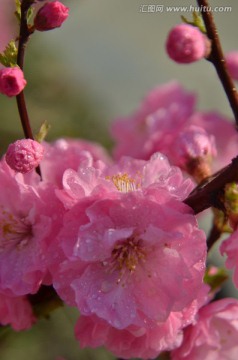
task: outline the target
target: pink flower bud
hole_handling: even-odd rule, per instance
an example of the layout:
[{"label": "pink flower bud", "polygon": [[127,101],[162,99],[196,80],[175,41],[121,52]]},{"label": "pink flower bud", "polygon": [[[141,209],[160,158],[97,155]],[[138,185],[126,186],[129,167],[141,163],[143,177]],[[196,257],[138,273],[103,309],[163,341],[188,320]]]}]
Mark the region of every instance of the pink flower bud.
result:
[{"label": "pink flower bud", "polygon": [[10,97],[18,95],[24,88],[27,82],[24,78],[24,76],[23,72],[20,68],[16,66],[17,67],[10,67],[4,68],[0,70],[0,93],[4,94]]},{"label": "pink flower bud", "polygon": [[199,158],[205,158],[210,159],[216,155],[216,149],[213,136],[209,136],[206,131],[202,128],[195,125],[191,125],[184,130],[177,138],[174,143],[175,155],[177,159],[176,164],[177,165],[184,168],[191,160]]},{"label": "pink flower bud", "polygon": [[226,62],[227,68],[231,76],[234,80],[238,80],[238,51],[233,51],[226,54]]},{"label": "pink flower bud", "polygon": [[171,59],[178,63],[191,63],[201,59],[209,54],[210,47],[210,43],[207,37],[197,28],[191,25],[187,24],[181,24],[174,27],[170,32],[167,39],[166,45],[167,53]]},{"label": "pink flower bud", "polygon": [[44,149],[42,145],[36,141],[29,139],[22,139],[10,144],[6,153],[6,161],[9,166],[14,170],[21,173],[25,173],[29,172],[38,166],[43,157]]},{"label": "pink flower bud", "polygon": [[213,157],[216,156],[216,148],[215,144],[214,137],[207,134],[205,130],[198,126],[192,125],[183,130],[183,131],[176,139],[174,143],[173,150],[173,155],[174,163],[181,168],[186,171],[195,178],[198,182],[202,180],[211,174],[210,164]]},{"label": "pink flower bud", "polygon": [[47,31],[61,26],[63,22],[67,19],[68,15],[69,8],[63,5],[61,2],[57,1],[52,1],[54,2],[48,2],[46,3],[40,8],[35,17],[34,22],[35,29],[39,31]]}]

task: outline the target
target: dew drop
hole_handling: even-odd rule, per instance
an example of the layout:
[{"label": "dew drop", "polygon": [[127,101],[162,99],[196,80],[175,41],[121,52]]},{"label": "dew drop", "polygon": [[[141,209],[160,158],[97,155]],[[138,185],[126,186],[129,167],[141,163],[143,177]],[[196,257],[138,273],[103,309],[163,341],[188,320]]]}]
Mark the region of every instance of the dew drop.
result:
[{"label": "dew drop", "polygon": [[107,293],[108,292],[112,289],[112,285],[111,283],[107,281],[103,281],[102,285],[101,286],[101,290],[103,293]]}]

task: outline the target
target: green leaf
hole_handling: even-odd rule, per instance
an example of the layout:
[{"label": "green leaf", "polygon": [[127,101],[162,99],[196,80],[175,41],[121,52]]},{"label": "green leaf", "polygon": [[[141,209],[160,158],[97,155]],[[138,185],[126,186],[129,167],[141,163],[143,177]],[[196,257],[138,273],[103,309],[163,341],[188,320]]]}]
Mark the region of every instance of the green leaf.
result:
[{"label": "green leaf", "polygon": [[181,15],[181,18],[184,23],[189,24],[194,26],[194,23],[193,22],[188,20],[185,16]]},{"label": "green leaf", "polygon": [[20,24],[21,18],[21,4],[20,0],[15,0],[15,2],[16,8],[15,13],[14,13],[17,18]]},{"label": "green leaf", "polygon": [[193,19],[194,25],[200,29],[200,31],[204,33],[205,34],[206,34],[206,30],[201,14],[196,12],[193,12]]},{"label": "green leaf", "polygon": [[35,140],[41,143],[44,140],[48,133],[51,126],[50,125],[47,121],[44,121],[44,122],[41,126],[38,133],[35,136]]},{"label": "green leaf", "polygon": [[202,33],[206,34],[206,29],[202,18],[200,13],[194,12],[193,13],[193,20],[191,21],[189,21],[186,17],[182,15],[181,18],[184,23],[197,27]]},{"label": "green leaf", "polygon": [[27,24],[29,24],[31,20],[34,13],[34,8],[32,6],[28,9],[27,16]]},{"label": "green leaf", "polygon": [[18,51],[14,40],[13,40],[9,42],[3,53],[0,54],[0,63],[6,67],[11,67],[16,66],[17,62],[17,55]]}]

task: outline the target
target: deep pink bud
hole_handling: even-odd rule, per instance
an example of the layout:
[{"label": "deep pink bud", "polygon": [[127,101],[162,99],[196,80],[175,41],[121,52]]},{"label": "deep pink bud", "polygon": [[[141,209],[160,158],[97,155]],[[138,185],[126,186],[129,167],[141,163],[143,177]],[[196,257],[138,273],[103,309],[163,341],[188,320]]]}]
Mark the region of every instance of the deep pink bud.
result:
[{"label": "deep pink bud", "polygon": [[204,129],[200,127],[195,125],[191,125],[185,129],[180,134],[175,141],[174,144],[175,153],[177,157],[176,165],[184,168],[191,160],[199,158],[204,158],[210,159],[216,155],[216,149],[215,144],[214,137],[207,134],[207,133]]},{"label": "deep pink bud", "polygon": [[227,53],[225,57],[228,70],[231,76],[234,80],[238,80],[238,51],[233,51],[231,52]]},{"label": "deep pink bud", "polygon": [[199,126],[191,125],[182,131],[179,136],[175,140],[173,149],[174,155],[174,163],[181,168],[186,171],[191,175],[199,182],[205,178],[210,175],[211,171],[210,166],[211,160],[215,157],[217,153],[215,144],[215,140],[213,136],[207,134],[205,130]]},{"label": "deep pink bud", "polygon": [[166,46],[167,52],[170,58],[176,62],[181,63],[191,63],[201,59],[209,54],[210,47],[210,43],[207,37],[197,28],[191,25],[187,24],[180,24],[171,29],[167,39]]},{"label": "deep pink bud", "polygon": [[38,11],[35,17],[34,22],[35,29],[39,31],[47,31],[61,26],[63,22],[67,19],[69,10],[69,8],[63,5],[61,2],[57,1],[52,1],[54,2],[48,2],[41,7]]},{"label": "deep pink bud", "polygon": [[24,77],[23,71],[18,67],[16,66],[17,67],[12,67],[2,68],[0,71],[0,93],[4,94],[10,97],[18,95],[24,88],[27,82],[26,81]]},{"label": "deep pink bud", "polygon": [[26,173],[32,170],[38,166],[43,157],[44,149],[42,145],[36,141],[29,139],[22,139],[10,144],[6,153],[6,161],[9,166],[14,170],[21,173]]}]

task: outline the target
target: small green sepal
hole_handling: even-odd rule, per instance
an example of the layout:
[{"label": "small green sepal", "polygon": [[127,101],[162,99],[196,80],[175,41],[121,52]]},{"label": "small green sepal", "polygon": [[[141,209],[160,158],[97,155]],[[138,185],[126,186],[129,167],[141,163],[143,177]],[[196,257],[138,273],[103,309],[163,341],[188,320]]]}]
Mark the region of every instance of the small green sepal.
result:
[{"label": "small green sepal", "polygon": [[32,6],[28,9],[27,16],[27,24],[30,25],[34,12],[34,8]]},{"label": "small green sepal", "polygon": [[19,23],[20,23],[21,19],[21,1],[19,0],[15,0],[16,9],[14,14],[15,14],[16,17]]},{"label": "small green sepal", "polygon": [[200,13],[199,13],[195,11],[193,13],[193,20],[191,21],[189,21],[186,17],[182,15],[181,18],[184,23],[197,27],[202,33],[206,34],[206,29],[202,18]]},{"label": "small green sepal", "polygon": [[35,140],[39,142],[40,143],[44,140],[48,133],[51,127],[51,125],[46,121],[44,121],[40,128],[38,132],[35,136]]},{"label": "small green sepal", "polygon": [[18,50],[17,48],[14,40],[11,40],[5,49],[3,53],[0,54],[0,63],[6,67],[13,67],[17,65],[17,56]]}]

